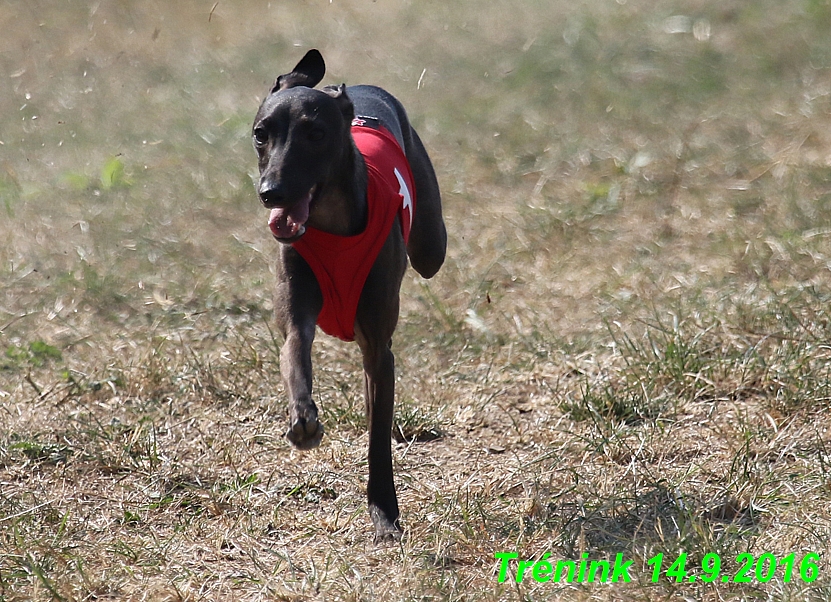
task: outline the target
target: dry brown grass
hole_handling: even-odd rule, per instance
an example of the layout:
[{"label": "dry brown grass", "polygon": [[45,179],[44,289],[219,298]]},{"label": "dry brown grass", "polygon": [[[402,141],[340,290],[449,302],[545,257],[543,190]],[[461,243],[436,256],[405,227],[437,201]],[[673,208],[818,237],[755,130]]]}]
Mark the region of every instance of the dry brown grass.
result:
[{"label": "dry brown grass", "polygon": [[[716,552],[733,575],[738,554],[827,552],[831,535],[829,336],[831,332],[831,53],[827,41],[828,1],[681,3],[618,2],[370,3],[336,0],[331,3],[190,2],[11,3],[0,4],[0,278],[0,600],[474,600],[831,599],[831,574],[824,555],[816,582],[728,583],[650,582],[649,557],[689,553],[689,568]],[[315,344],[315,390],[328,432],[319,450],[301,454],[287,445],[269,293],[274,246],[249,181],[255,163],[248,130],[258,99],[272,80],[312,45],[321,48],[329,66],[328,82],[384,84],[405,102],[438,167],[451,239],[447,264],[433,282],[407,275],[395,348],[397,359],[396,479],[407,537],[399,546],[375,547],[364,502],[366,439],[357,351],[322,335]],[[634,561],[631,584],[498,583],[494,552],[515,551],[522,558],[613,558],[619,553]]]}]

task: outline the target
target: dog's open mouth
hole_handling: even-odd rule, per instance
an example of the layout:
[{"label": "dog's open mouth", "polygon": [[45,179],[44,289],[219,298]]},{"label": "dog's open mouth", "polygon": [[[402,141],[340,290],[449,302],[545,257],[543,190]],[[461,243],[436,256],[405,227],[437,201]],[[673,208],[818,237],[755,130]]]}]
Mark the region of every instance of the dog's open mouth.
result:
[{"label": "dog's open mouth", "polygon": [[270,214],[268,224],[273,236],[278,240],[282,242],[291,242],[297,239],[305,233],[305,224],[308,219],[312,200],[317,187],[315,185],[304,197],[289,207],[273,208]]}]

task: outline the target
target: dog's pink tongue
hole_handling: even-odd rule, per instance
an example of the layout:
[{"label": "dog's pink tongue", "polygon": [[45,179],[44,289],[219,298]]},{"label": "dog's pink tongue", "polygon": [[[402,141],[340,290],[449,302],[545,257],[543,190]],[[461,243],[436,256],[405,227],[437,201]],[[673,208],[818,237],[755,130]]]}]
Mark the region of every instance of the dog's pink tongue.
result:
[{"label": "dog's pink tongue", "polygon": [[308,219],[309,215],[309,207],[311,199],[311,192],[308,196],[289,208],[275,208],[271,210],[268,223],[271,231],[274,236],[279,239],[289,239],[304,233],[305,231],[305,223]]}]

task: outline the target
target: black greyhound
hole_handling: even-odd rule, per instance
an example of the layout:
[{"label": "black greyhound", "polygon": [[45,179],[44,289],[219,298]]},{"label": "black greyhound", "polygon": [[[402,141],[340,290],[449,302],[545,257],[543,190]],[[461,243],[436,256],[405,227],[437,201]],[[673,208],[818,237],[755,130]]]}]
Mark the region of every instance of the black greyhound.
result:
[{"label": "black greyhound", "polygon": [[[368,508],[378,540],[400,535],[398,505],[393,480],[391,443],[394,397],[394,359],[390,343],[399,315],[399,290],[408,259],[419,274],[428,279],[440,269],[445,257],[447,235],[442,218],[440,192],[432,164],[402,105],[389,93],[375,86],[332,86],[319,90],[313,89],[323,78],[326,66],[318,50],[310,50],[291,72],[280,76],[258,110],[253,127],[253,141],[259,157],[259,197],[271,213],[268,223],[275,238],[281,242],[275,297],[276,320],[285,341],[280,354],[280,368],[288,399],[289,427],[286,438],[300,450],[318,446],[324,433],[312,395],[311,349],[317,322],[328,333],[357,342],[362,353],[369,432]],[[366,139],[382,156],[373,159],[358,141]],[[356,255],[351,250],[354,245],[368,248]]]}]

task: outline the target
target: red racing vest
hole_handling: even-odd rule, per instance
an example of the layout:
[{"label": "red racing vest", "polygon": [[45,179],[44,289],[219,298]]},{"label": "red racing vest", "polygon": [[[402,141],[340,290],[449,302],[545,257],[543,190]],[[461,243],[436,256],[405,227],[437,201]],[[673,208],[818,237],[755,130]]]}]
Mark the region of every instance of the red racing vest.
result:
[{"label": "red racing vest", "polygon": [[368,120],[356,117],[352,126],[352,136],[365,161],[367,169],[367,225],[362,233],[352,236],[338,236],[308,226],[304,235],[292,244],[314,272],[323,297],[323,306],[316,322],[324,332],[346,341],[354,341],[354,322],[361,293],[371,268],[385,242],[398,214],[405,245],[408,240],[415,208],[415,189],[411,169],[403,151],[392,134],[383,127],[373,128],[362,125]]}]

